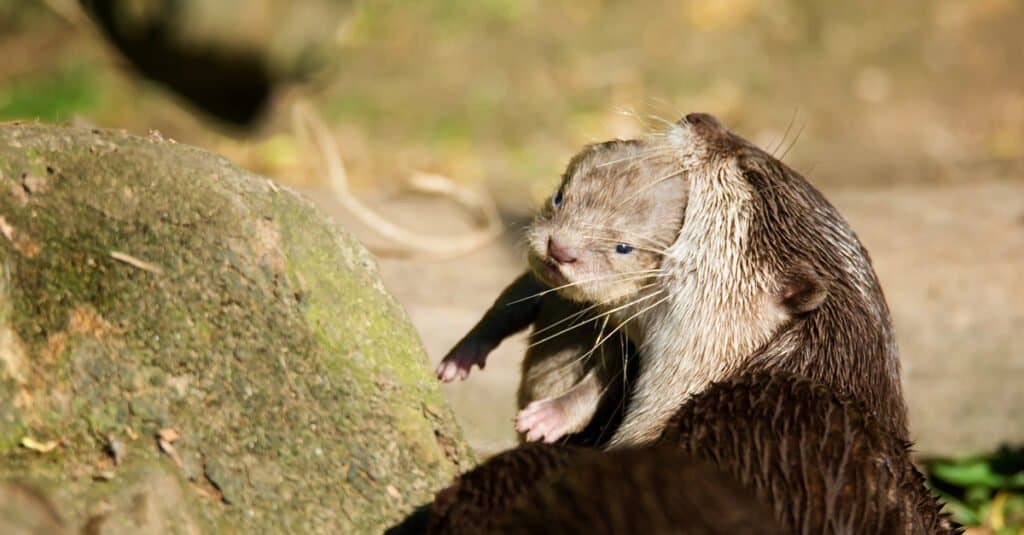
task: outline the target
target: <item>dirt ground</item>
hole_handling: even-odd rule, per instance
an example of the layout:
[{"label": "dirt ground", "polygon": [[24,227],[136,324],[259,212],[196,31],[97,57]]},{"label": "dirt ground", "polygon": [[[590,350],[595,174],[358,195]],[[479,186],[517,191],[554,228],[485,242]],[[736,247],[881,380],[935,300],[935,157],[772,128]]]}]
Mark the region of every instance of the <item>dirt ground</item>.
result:
[{"label": "dirt ground", "polygon": [[[917,451],[926,456],[963,454],[1024,442],[1024,342],[1021,338],[1024,328],[1024,181],[964,180],[938,186],[934,184],[825,189],[825,193],[851,223],[872,255],[895,319],[902,356],[905,392],[911,411],[911,423]],[[508,218],[504,236],[467,256],[447,261],[422,261],[384,257],[379,260],[385,283],[407,309],[434,364],[475,323],[505,285],[526,268],[518,233],[528,214]],[[485,453],[500,450],[516,442],[512,424],[519,364],[525,347],[523,334],[506,342],[490,357],[486,371],[474,370],[468,380],[443,387],[472,446]],[[435,199],[408,196],[372,201],[376,208],[401,224],[438,235],[463,233],[468,227],[455,208],[448,210]],[[306,190],[313,199],[372,248],[381,242],[352,219],[325,190]]]}]

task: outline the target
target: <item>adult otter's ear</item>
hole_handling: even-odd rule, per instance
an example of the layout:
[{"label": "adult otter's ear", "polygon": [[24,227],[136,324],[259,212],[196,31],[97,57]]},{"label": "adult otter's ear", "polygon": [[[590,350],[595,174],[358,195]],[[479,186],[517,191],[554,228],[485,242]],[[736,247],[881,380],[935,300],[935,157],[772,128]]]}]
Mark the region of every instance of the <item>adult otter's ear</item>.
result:
[{"label": "adult otter's ear", "polygon": [[801,263],[789,270],[782,278],[779,290],[779,302],[791,315],[799,315],[808,313],[820,307],[828,297],[829,291],[828,280],[816,272],[811,266]]}]

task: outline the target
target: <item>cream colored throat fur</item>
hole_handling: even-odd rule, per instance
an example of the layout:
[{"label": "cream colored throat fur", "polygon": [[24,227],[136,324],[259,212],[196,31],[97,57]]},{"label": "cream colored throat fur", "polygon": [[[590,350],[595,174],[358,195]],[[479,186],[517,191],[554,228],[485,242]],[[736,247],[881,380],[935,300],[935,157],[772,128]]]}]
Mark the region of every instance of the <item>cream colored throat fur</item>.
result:
[{"label": "cream colored throat fur", "polygon": [[777,303],[771,290],[775,283],[753,263],[747,251],[751,193],[738,171],[727,165],[719,168],[719,174],[704,174],[693,178],[686,220],[676,241],[666,252],[662,282],[667,298],[661,306],[640,318],[640,327],[644,332],[639,372],[622,424],[609,443],[610,448],[633,446],[650,442],[658,438],[666,422],[688,397],[705,389],[710,383],[724,378],[742,364],[744,359],[769,340],[789,317]]}]

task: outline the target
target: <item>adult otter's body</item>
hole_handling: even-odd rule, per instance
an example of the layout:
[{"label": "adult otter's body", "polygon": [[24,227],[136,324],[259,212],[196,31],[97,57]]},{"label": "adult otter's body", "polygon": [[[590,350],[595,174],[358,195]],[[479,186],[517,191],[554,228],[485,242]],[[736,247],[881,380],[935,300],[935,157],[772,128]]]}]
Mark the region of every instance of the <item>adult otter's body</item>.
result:
[{"label": "adult otter's body", "polygon": [[527,445],[500,454],[466,474],[438,495],[431,512],[431,533],[744,533],[958,533],[958,527],[946,517],[912,462],[906,443],[895,437],[858,400],[835,393],[827,385],[799,376],[784,374],[746,374],[732,380],[714,384],[692,398],[674,415],[657,445],[608,451],[584,450],[562,446]]},{"label": "adult otter's body", "polygon": [[799,373],[864,401],[876,414],[881,424],[898,438],[907,439],[906,409],[901,395],[899,363],[888,308],[866,251],[842,217],[814,187],[783,163],[723,127],[713,116],[691,113],[668,136],[685,170],[690,188],[685,220],[676,241],[664,254],[660,283],[668,300],[640,318],[642,338],[640,368],[622,425],[610,442],[613,447],[647,443],[658,437],[667,421],[687,399],[713,383],[747,371],[769,370]]}]

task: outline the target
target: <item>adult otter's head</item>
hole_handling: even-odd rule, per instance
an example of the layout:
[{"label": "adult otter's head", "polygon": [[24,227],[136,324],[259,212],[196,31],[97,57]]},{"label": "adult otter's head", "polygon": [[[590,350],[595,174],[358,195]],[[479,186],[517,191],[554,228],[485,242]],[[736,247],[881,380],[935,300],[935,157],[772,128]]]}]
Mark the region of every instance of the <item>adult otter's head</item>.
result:
[{"label": "adult otter's head", "polygon": [[747,359],[746,368],[781,368],[833,379],[840,391],[850,391],[872,403],[896,432],[905,436],[904,408],[900,393],[898,356],[888,308],[868,254],[846,221],[815,187],[781,161],[728,130],[708,114],[690,114],[680,122],[684,127],[677,131],[689,149],[685,158],[693,193],[688,214],[706,219],[696,227],[710,227],[728,220],[734,228],[718,234],[732,237],[729,247],[764,285],[761,289],[767,297],[760,305],[786,319],[772,334],[772,338]]},{"label": "adult otter's head", "polygon": [[635,295],[651,282],[658,272],[663,250],[674,241],[681,225],[687,197],[686,177],[677,159],[678,153],[664,134],[636,140],[617,140],[588,146],[571,160],[559,187],[538,215],[528,233],[529,258],[531,266],[538,277],[569,299],[581,302],[613,304]]}]

